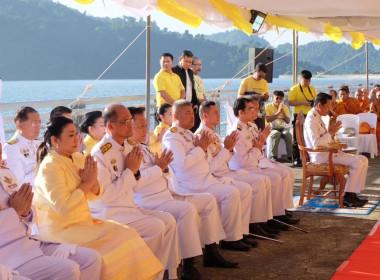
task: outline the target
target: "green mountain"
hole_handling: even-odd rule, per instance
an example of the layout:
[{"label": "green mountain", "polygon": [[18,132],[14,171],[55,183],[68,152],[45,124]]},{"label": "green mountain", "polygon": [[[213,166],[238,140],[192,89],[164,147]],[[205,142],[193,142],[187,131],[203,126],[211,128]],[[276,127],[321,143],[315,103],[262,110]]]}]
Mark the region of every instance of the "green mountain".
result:
[{"label": "green mountain", "polygon": [[[5,80],[83,79],[95,79],[145,27],[145,21],[128,17],[116,19],[92,17],[48,0],[1,0],[0,11],[0,75]],[[195,56],[203,59],[202,78],[226,78],[234,76],[248,61],[248,48],[263,48],[269,44],[266,40],[257,36],[248,36],[237,30],[223,32],[208,36],[174,32],[170,32],[166,29],[161,29],[153,22],[152,27],[151,52],[151,72],[152,76],[159,71],[159,55],[164,52],[173,53],[176,63],[182,50],[187,49],[192,50]],[[348,45],[325,42],[316,42],[300,47],[299,68],[303,69],[307,68],[313,72],[323,71],[351,56],[355,51]],[[104,77],[118,79],[145,78],[145,33],[126,52]],[[274,75],[291,74],[292,60],[291,55],[274,63]],[[363,73],[363,57],[359,57],[350,64],[338,68],[334,73]],[[291,50],[291,45],[287,44],[275,48],[275,58],[279,57]],[[372,66],[380,62],[379,52],[372,47],[369,52],[373,55]]]}]

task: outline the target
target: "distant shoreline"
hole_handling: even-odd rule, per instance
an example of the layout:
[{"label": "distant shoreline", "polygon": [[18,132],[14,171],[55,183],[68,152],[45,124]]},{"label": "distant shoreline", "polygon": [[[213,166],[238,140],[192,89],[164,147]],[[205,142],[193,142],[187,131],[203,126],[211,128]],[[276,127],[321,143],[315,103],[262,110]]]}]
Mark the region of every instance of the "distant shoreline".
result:
[{"label": "distant shoreline", "polygon": [[[316,78],[338,79],[341,78],[353,79],[351,78],[360,78],[364,79],[366,78],[366,74],[338,74],[334,75],[322,75]],[[380,79],[380,74],[369,74],[369,78],[374,79]],[[292,77],[292,75],[279,75],[279,79],[291,79]],[[317,74],[313,75],[316,76],[316,75]]]}]

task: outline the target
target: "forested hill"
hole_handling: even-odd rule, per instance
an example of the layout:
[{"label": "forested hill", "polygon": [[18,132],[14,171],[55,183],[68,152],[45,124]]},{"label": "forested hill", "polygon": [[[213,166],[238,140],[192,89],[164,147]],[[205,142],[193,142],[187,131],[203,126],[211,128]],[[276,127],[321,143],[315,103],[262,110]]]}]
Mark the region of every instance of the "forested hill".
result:
[{"label": "forested hill", "polygon": [[[137,21],[133,18],[126,17],[121,19],[98,18],[92,17],[48,0],[1,0],[0,9],[0,76],[5,80],[86,79],[95,79],[131,41],[146,27],[143,20]],[[193,36],[187,32],[183,34],[161,30],[153,22],[152,29],[152,54],[151,71],[153,76],[159,69],[159,55],[164,52],[170,52],[174,55],[176,63],[182,50],[188,49],[203,60],[202,78],[231,77],[247,63],[248,57],[248,48],[264,47],[269,43],[261,38],[254,36],[249,37],[238,31],[229,31],[208,36],[200,35]],[[319,42],[300,47],[300,68],[307,68],[313,72],[322,71],[329,68],[331,64],[342,60],[355,52],[350,46],[346,45],[343,52],[340,45],[330,42]],[[145,35],[144,33],[104,77],[122,79],[145,78]],[[275,76],[291,73],[291,55],[273,64]],[[364,72],[364,63],[354,63],[345,69],[346,73]],[[291,46],[282,44],[275,52],[275,57],[279,57],[288,51]],[[378,53],[372,47],[371,52],[377,53],[372,61],[380,61]],[[360,61],[365,61],[361,56]]]}]

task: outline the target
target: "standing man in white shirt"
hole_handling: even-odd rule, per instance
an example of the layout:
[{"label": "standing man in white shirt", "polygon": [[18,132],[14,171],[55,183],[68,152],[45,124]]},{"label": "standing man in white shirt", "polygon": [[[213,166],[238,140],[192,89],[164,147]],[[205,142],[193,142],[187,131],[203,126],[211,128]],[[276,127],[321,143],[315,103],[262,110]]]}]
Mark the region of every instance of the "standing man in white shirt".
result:
[{"label": "standing man in white shirt", "polygon": [[174,103],[173,108],[173,122],[172,127],[165,133],[162,144],[165,149],[173,151],[174,159],[170,164],[174,172],[179,184],[179,191],[182,193],[210,193],[214,195],[219,205],[221,218],[226,236],[225,240],[221,242],[221,247],[225,249],[243,251],[247,251],[252,247],[242,242],[243,234],[241,208],[241,203],[239,191],[234,187],[229,185],[223,184],[212,175],[209,164],[207,160],[207,148],[211,144],[212,140],[208,133],[203,134],[200,138],[196,137],[189,129],[194,126],[194,114],[191,103],[185,100],[179,100]]},{"label": "standing man in white shirt", "polygon": [[[323,93],[318,93],[314,103],[314,108],[309,111],[305,120],[304,127],[304,135],[306,147],[311,148],[323,146],[327,146],[334,141],[334,137],[335,135],[341,127],[341,122],[339,121],[327,129],[321,118],[329,113],[332,98],[329,94]],[[343,199],[344,206],[353,207],[361,207],[369,200],[360,198],[357,195],[360,191],[364,189],[367,175],[368,165],[368,159],[361,155],[353,155],[341,152],[333,154],[333,164],[339,164],[351,167],[345,187],[345,193]],[[310,160],[314,163],[327,163],[328,159],[328,152],[324,153],[310,153]]]},{"label": "standing man in white shirt", "polygon": [[181,55],[179,59],[179,64],[171,69],[172,71],[177,74],[180,78],[185,89],[186,94],[184,99],[191,102],[195,117],[195,121],[194,125],[191,129],[192,132],[195,132],[199,125],[200,121],[198,111],[200,104],[197,97],[194,85],[194,74],[192,69],[191,69],[193,61],[194,56],[192,52],[188,50],[184,50]]},{"label": "standing man in white shirt", "polygon": [[202,69],[202,61],[200,58],[194,57],[192,64],[192,68],[194,75],[194,83],[195,83],[194,87],[196,92],[197,98],[200,104],[207,100],[206,97],[206,92],[202,78],[199,75]]},{"label": "standing man in white shirt", "polygon": [[31,107],[26,106],[20,108],[15,115],[14,120],[17,130],[14,136],[4,145],[3,152],[3,159],[6,160],[8,167],[17,178],[20,184],[29,183],[34,187],[34,178],[36,173],[37,161],[37,150],[41,142],[38,138],[40,133],[41,125],[41,120],[37,111]]}]

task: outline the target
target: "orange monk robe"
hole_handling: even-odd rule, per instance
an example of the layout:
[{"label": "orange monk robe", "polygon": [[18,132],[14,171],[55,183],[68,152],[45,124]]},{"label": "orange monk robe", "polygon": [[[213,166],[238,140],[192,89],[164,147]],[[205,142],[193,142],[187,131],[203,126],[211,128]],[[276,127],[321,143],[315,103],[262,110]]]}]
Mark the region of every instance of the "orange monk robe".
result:
[{"label": "orange monk robe", "polygon": [[377,103],[375,106],[375,108],[377,116],[377,124],[376,131],[377,143],[380,144],[380,103]]},{"label": "orange monk robe", "polygon": [[355,98],[350,98],[350,97],[345,101],[341,100],[337,100],[337,105],[335,109],[335,113],[337,113],[337,115],[348,114],[357,114],[362,112],[362,109],[360,105],[358,100]]},{"label": "orange monk robe", "polygon": [[361,112],[364,113],[368,113],[369,111],[370,104],[368,99],[363,99],[363,101],[359,101],[359,104],[361,108]]}]

